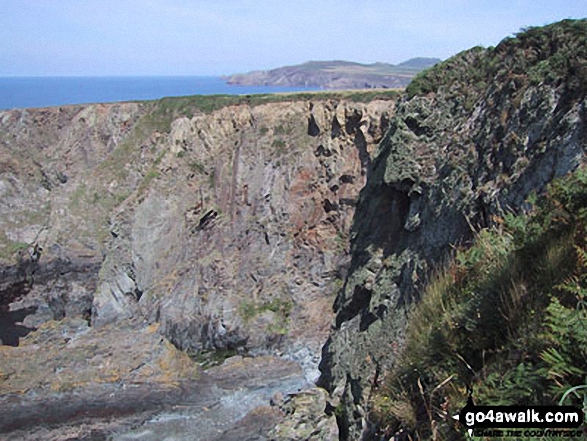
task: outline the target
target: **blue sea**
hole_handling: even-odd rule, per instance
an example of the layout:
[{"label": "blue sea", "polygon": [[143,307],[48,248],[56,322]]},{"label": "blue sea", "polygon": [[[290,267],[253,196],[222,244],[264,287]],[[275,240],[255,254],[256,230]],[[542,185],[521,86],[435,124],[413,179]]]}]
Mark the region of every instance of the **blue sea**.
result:
[{"label": "blue sea", "polygon": [[266,86],[238,86],[226,84],[222,77],[195,77],[0,77],[0,109],[58,106],[72,104],[113,102],[157,99],[162,97],[177,96],[222,94],[239,95],[317,90],[314,88],[294,88]]}]

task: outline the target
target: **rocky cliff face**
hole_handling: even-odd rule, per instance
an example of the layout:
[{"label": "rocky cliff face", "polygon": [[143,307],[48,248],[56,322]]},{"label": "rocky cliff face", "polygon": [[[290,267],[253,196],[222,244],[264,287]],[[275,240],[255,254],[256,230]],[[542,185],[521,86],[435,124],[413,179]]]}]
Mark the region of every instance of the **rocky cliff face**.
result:
[{"label": "rocky cliff face", "polygon": [[[327,337],[332,301],[348,266],[348,234],[359,190],[365,184],[375,147],[387,129],[393,106],[393,93],[363,103],[335,95],[273,98],[271,103],[247,102],[202,112],[189,99],[0,112],[0,205],[0,256],[2,260],[0,295],[1,330],[4,344],[15,346],[24,335],[37,328],[55,327],[53,320],[74,320],[83,346],[95,347],[98,338],[126,341],[115,330],[125,329],[145,352],[152,339],[153,353],[176,354],[154,337],[141,337],[149,325],[181,350],[193,354],[213,353],[224,357],[234,354],[279,354],[303,364],[307,378],[316,378],[320,346]],[[70,359],[82,356],[71,349],[55,349],[55,344],[34,343],[34,348],[51,360],[55,351],[63,352],[57,364],[67,365]],[[28,345],[0,353],[7,363],[14,359],[36,363]],[[69,379],[73,393],[91,389],[86,380],[73,377]],[[143,365],[162,364],[157,358],[128,366],[130,382]],[[127,349],[115,347],[100,363],[119,365],[114,354]],[[10,394],[17,369],[0,377]],[[90,332],[78,322],[82,318],[92,327]],[[27,378],[19,378],[18,383],[27,384]],[[61,376],[59,367],[51,376]]]},{"label": "rocky cliff face", "polygon": [[[1,117],[3,158],[3,214],[4,306],[19,298],[19,306],[37,309],[23,321],[31,327],[65,316],[86,315],[95,326],[135,316],[162,323],[167,336],[181,349],[267,349],[282,339],[326,330],[327,324],[322,320],[346,258],[346,241],[358,191],[364,185],[372,151],[386,129],[391,106],[389,101],[377,100],[367,104],[319,100],[225,107],[212,113],[174,119],[168,133],[157,131],[154,109],[145,104],[104,105],[55,109],[4,112]],[[20,282],[26,285],[19,292],[14,291]]]},{"label": "rocky cliff face", "polygon": [[82,205],[92,178],[91,174],[128,135],[146,109],[139,104],[121,104],[2,112],[0,118],[0,207],[0,258],[1,262],[0,305],[5,331],[0,338],[8,344],[17,345],[18,337],[46,321],[66,317],[79,317],[90,318],[94,293],[97,287],[98,274],[106,249],[104,229],[113,200],[108,198],[108,204],[101,204],[100,197],[109,197],[97,185],[91,196],[91,203]]},{"label": "rocky cliff face", "polygon": [[[0,431],[22,430],[32,439],[52,439],[39,428],[31,435],[27,423],[57,425],[65,419],[81,418],[84,410],[136,413],[132,403],[147,389],[146,401],[158,406],[180,403],[169,418],[153,418],[152,407],[137,409],[150,417],[129,418],[130,432],[115,439],[159,439],[163,433],[186,437],[207,426],[206,439],[240,439],[245,429],[258,438],[369,439],[368,398],[400,351],[410,306],[418,301],[427,279],[438,263],[450,258],[452,246],[467,245],[475,230],[489,225],[505,212],[524,210],[526,197],[582,163],[587,145],[587,31],[584,19],[529,30],[490,49],[472,48],[414,79],[401,102],[371,98],[366,104],[339,97],[259,100],[245,99],[239,104],[217,103],[204,114],[193,99],[0,112],[0,259],[0,331],[5,344],[0,349],[0,407],[15,420],[0,419]],[[192,371],[190,360],[176,348],[192,354],[282,354],[302,364],[311,378],[317,349],[333,325],[322,354],[320,383],[331,395],[317,389],[286,397],[274,397],[274,406],[249,413],[237,427],[233,424],[285,383],[295,388],[302,382],[297,364],[265,356],[253,359],[235,357],[206,373]],[[43,414],[42,403],[65,399],[72,404],[58,413]],[[47,370],[37,379],[38,370],[24,368],[46,362]],[[109,434],[117,431],[104,419]],[[156,378],[154,389],[144,378]],[[120,402],[108,398],[120,394]]]},{"label": "rocky cliff face", "polygon": [[540,192],[549,181],[574,169],[583,160],[587,144],[587,111],[585,97],[587,89],[586,21],[567,21],[541,29],[532,29],[491,49],[476,48],[458,55],[416,78],[407,91],[407,97],[398,104],[394,118],[374,160],[372,172],[360,196],[351,233],[352,259],[350,271],[335,302],[335,328],[323,350],[320,384],[329,390],[337,410],[341,439],[357,439],[368,434],[366,409],[370,392],[393,363],[400,347],[410,305],[418,300],[422,288],[435,265],[450,257],[451,246],[466,244],[476,229],[490,225],[496,216],[523,209],[526,198],[532,192]]}]

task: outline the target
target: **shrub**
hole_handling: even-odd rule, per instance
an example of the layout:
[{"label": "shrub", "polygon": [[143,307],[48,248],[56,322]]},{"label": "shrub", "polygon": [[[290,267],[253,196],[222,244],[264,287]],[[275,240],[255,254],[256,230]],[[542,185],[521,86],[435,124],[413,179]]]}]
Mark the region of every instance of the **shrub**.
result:
[{"label": "shrub", "polygon": [[459,432],[450,416],[458,412],[465,405],[467,388],[472,386],[477,404],[493,405],[506,404],[556,404],[562,401],[566,404],[587,405],[587,172],[582,168],[575,173],[552,183],[543,198],[530,198],[537,204],[529,215],[507,215],[493,227],[479,232],[472,248],[457,250],[453,260],[438,270],[428,283],[420,302],[411,312],[403,352],[374,398],[372,415],[382,427],[403,428],[417,438],[446,438],[457,436]]}]

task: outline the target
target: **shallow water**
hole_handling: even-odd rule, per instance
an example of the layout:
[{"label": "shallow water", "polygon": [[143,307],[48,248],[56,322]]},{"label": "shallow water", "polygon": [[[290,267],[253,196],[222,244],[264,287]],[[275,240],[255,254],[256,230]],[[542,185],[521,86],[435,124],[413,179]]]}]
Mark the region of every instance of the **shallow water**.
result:
[{"label": "shallow water", "polygon": [[[255,385],[229,392],[216,388],[217,397],[210,399],[206,399],[199,403],[188,406],[178,406],[164,411],[147,421],[139,427],[130,431],[123,431],[111,437],[115,441],[158,441],[219,440],[224,439],[224,433],[238,427],[239,421],[254,409],[260,406],[268,406],[271,398],[278,392],[285,394],[296,392],[308,385],[302,375],[280,382],[274,381],[266,385]],[[252,426],[241,426],[238,433],[244,439],[251,435],[259,428]]]}]

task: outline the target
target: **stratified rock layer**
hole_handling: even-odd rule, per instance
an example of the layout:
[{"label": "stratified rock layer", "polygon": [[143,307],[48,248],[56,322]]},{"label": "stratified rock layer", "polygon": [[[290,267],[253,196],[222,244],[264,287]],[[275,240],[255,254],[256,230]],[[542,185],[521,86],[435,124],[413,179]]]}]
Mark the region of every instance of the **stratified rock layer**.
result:
[{"label": "stratified rock layer", "polygon": [[24,324],[32,329],[47,320],[84,315],[95,327],[134,316],[162,324],[164,334],[181,350],[262,350],[278,347],[283,340],[308,335],[317,345],[327,329],[331,297],[340,282],[347,254],[347,236],[359,189],[364,185],[373,149],[387,128],[392,102],[378,99],[367,104],[319,99],[224,107],[211,113],[167,119],[165,103],[101,105],[3,112],[0,116],[2,164],[2,255],[6,261],[2,304],[12,311],[28,308]]}]

